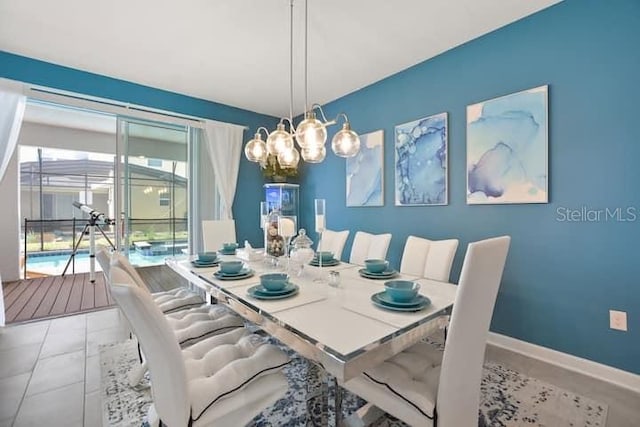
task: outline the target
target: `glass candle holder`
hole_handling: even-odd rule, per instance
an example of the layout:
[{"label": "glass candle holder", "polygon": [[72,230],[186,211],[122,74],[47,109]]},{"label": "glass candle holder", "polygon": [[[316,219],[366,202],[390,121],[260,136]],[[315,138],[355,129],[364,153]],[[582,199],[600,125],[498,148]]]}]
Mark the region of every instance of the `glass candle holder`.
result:
[{"label": "glass candle holder", "polygon": [[260,228],[264,229],[265,225],[268,220],[269,213],[268,208],[267,202],[261,200],[260,205]]},{"label": "glass candle holder", "polygon": [[284,255],[287,259],[287,269],[289,262],[289,248],[291,239],[296,233],[296,228],[295,223],[293,219],[282,216],[279,217],[278,227],[279,233],[284,240]]},{"label": "glass candle holder", "polygon": [[315,230],[317,233],[321,233],[325,230],[326,222],[325,199],[314,199],[315,213]]},{"label": "glass candle holder", "polygon": [[[319,236],[318,253],[323,249],[320,246],[322,245],[322,233],[324,232],[326,225],[326,206],[325,199],[314,199],[315,215],[315,230]],[[322,257],[318,256],[319,277],[314,280],[314,282],[325,283],[324,275],[322,267]]]}]

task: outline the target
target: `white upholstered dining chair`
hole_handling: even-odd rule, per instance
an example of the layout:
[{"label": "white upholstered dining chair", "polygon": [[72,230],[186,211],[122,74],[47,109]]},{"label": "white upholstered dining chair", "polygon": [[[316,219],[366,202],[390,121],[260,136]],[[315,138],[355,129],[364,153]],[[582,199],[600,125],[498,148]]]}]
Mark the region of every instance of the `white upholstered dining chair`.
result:
[{"label": "white upholstered dining chair", "polygon": [[224,243],[236,242],[237,236],[236,238],[235,220],[231,219],[227,220],[202,220],[202,234],[204,251],[216,251],[220,249]]},{"label": "white upholstered dining chair", "polygon": [[[160,307],[161,311],[166,314],[171,314],[171,317],[180,318],[197,311],[205,312],[210,310],[205,307],[205,301],[198,295],[182,287],[178,287],[167,291],[151,293],[152,298]],[[144,289],[148,289],[144,281],[137,271],[122,254],[115,253],[111,254],[108,249],[104,248],[96,252],[96,259],[101,267],[107,283],[109,283],[111,263],[123,269],[132,276],[136,284]]]},{"label": "white upholstered dining chair", "polygon": [[186,350],[181,350],[167,321],[151,297],[133,282],[128,274],[117,267],[112,267],[111,292],[130,324],[147,358],[150,374],[153,403],[149,409],[148,420],[152,427],[163,425],[170,427],[205,426],[237,426],[244,425],[265,408],[273,404],[284,395],[288,387],[288,383],[281,369],[290,362],[288,357],[274,345],[264,343],[263,338],[234,331],[202,341]]},{"label": "white upholstered dining chair", "polygon": [[[201,296],[185,288],[180,287],[169,291],[151,293],[152,297],[163,313],[167,314],[186,310],[187,309],[201,307],[205,302]],[[110,261],[110,267],[115,266],[125,270],[134,280],[138,286],[148,291],[148,287],[140,275],[126,257],[118,252],[114,252],[111,256]]]},{"label": "white upholstered dining chair", "polygon": [[164,314],[170,319],[182,320],[191,319],[192,321],[206,319],[202,315],[196,319],[192,316],[195,314],[206,314],[209,318],[214,319],[230,312],[228,308],[208,304],[201,296],[183,287],[179,287],[166,291],[151,293],[147,285],[144,280],[126,257],[121,254],[115,253],[111,254],[108,250],[102,249],[96,254],[96,258],[101,266],[107,283],[110,284],[110,271],[112,265],[119,267],[128,273],[139,287],[149,293]]},{"label": "white upholstered dining chair", "polygon": [[[162,308],[167,302],[158,303],[157,299],[151,294],[139,275],[135,276],[131,272],[137,274],[136,270],[130,265],[126,259],[120,259],[114,254],[109,274],[109,287],[116,281],[121,283],[125,282],[134,284],[151,297],[154,302],[165,315],[169,324],[175,335],[180,347],[188,346],[206,337],[226,332],[230,330],[244,326],[244,321],[237,315],[225,307],[221,306],[204,304],[178,311],[169,313],[163,312]],[[125,268],[128,264],[129,268]]]},{"label": "white upholstered dining chair", "polygon": [[351,250],[349,263],[363,266],[366,259],[386,259],[388,249],[392,236],[390,233],[374,235],[366,232],[358,231],[355,235]]},{"label": "white upholstered dining chair", "polygon": [[503,236],[469,244],[462,269],[449,329],[449,334],[443,353],[429,344],[422,342],[411,347],[363,374],[345,383],[344,387],[381,409],[413,426],[474,427],[478,425],[480,389],[487,335],[510,243],[510,237]]},{"label": "white upholstered dining chair", "polygon": [[334,231],[326,229],[322,234],[322,238],[318,245],[318,250],[333,252],[334,258],[340,260],[342,256],[343,249],[349,234],[349,230],[339,231]]},{"label": "white upholstered dining chair", "polygon": [[406,241],[401,261],[400,272],[405,274],[417,276],[439,281],[448,282],[450,277],[450,272],[457,248],[459,243],[457,239],[439,240],[431,240],[409,235]]},{"label": "white upholstered dining chair", "polygon": [[[165,315],[180,347],[188,347],[206,338],[244,327],[244,321],[237,315],[225,307],[205,304],[201,297],[197,300],[190,294],[167,295],[161,292],[158,298],[156,294],[151,294],[143,280],[126,258],[119,254],[115,253],[110,257],[111,263],[106,263],[103,269],[107,282],[111,289],[114,273],[116,281],[134,284],[151,297],[154,302]],[[133,368],[128,375],[128,379],[131,386],[137,385],[142,379],[147,369],[146,360],[142,359],[141,353],[141,364]],[[101,265],[106,261],[103,251],[99,251],[97,257]],[[173,308],[167,312],[162,310],[168,307]],[[193,305],[195,300],[200,302]]]},{"label": "white upholstered dining chair", "polygon": [[[137,285],[148,289],[141,276],[125,256],[117,252],[111,252],[106,248],[101,248],[96,254],[96,258],[103,272],[106,282],[109,283],[110,270],[112,264],[116,265],[128,272],[134,279]],[[202,305],[204,302],[201,297],[193,298],[188,298],[192,295],[184,288],[178,287],[168,291],[153,293],[151,294],[155,301],[160,304],[174,298],[183,299],[183,301],[178,305],[178,309],[186,303],[188,306],[199,301]],[[173,312],[176,308],[176,303],[172,303],[164,306],[163,312]]]},{"label": "white upholstered dining chair", "polygon": [[[131,275],[139,286],[145,286],[144,281],[137,271],[125,256],[117,252],[110,252],[109,249],[103,247],[97,252],[95,256],[103,272],[106,281],[108,282],[112,262],[127,271]],[[167,300],[167,296],[185,295],[184,288],[178,287],[167,291],[152,293],[152,297],[159,302],[163,302]]]}]

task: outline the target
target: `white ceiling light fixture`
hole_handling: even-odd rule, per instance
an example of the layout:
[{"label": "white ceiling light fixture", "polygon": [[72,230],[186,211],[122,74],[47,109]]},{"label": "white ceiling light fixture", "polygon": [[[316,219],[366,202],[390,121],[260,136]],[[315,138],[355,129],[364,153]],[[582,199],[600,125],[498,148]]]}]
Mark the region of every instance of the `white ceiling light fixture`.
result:
[{"label": "white ceiling light fixture", "polygon": [[[253,139],[248,142],[245,147],[245,155],[248,160],[264,165],[269,155],[276,156],[281,168],[295,168],[301,158],[307,163],[320,163],[325,159],[326,153],[327,127],[336,123],[341,116],[344,120],[343,128],[334,135],[331,146],[334,153],[341,157],[352,157],[358,153],[360,146],[359,136],[351,128],[348,118],[345,113],[341,113],[333,120],[327,120],[320,104],[313,104],[309,109],[308,98],[308,13],[307,0],[305,0],[305,63],[304,67],[305,77],[305,119],[295,128],[293,122],[293,0],[290,0],[290,114],[288,118],[282,118],[274,131],[270,133],[263,127],[259,128]],[[265,144],[259,132],[262,128],[268,136]],[[317,119],[315,109],[319,112],[323,121]],[[300,154],[294,145],[294,138],[300,148]],[[289,125],[289,131],[285,130],[286,121]]]},{"label": "white ceiling light fixture", "polygon": [[[264,167],[269,156],[275,156],[281,168],[296,168],[300,159],[300,155],[295,147],[294,140],[295,129],[293,123],[293,33],[293,0],[290,0],[290,105],[289,118],[281,118],[274,131],[269,133],[265,127],[260,127],[252,139],[245,146],[245,156],[249,161],[259,163]],[[260,130],[263,130],[267,135],[266,143],[261,139]],[[289,123],[289,131],[286,130],[285,122]]]},{"label": "white ceiling light fixture", "polygon": [[[335,154],[341,157],[350,157],[354,156],[358,153],[360,146],[359,136],[351,129],[347,115],[344,113],[339,113],[335,120],[328,121],[320,104],[313,104],[309,109],[308,98],[308,16],[308,0],[305,0],[305,118],[299,125],[296,134],[296,140],[302,151],[302,156],[305,161],[313,163],[318,163],[324,160],[326,153],[324,146],[327,138],[327,127],[337,123],[338,118],[343,117],[345,121],[342,129],[333,136],[332,143],[332,149]],[[315,110],[317,109],[324,122],[317,120]]]}]

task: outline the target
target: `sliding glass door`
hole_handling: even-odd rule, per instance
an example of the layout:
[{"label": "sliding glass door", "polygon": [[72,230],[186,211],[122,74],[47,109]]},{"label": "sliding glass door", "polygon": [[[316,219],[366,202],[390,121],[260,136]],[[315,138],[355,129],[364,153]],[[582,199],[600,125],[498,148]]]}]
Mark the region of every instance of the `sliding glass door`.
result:
[{"label": "sliding glass door", "polygon": [[188,149],[189,129],[184,127],[120,117],[117,122],[118,134],[118,157],[120,161],[116,166],[120,184],[114,216],[119,222],[117,239],[121,250],[128,255],[133,264],[141,266],[164,263],[164,257],[186,252],[188,245],[188,213],[189,200],[188,196],[189,182]]}]

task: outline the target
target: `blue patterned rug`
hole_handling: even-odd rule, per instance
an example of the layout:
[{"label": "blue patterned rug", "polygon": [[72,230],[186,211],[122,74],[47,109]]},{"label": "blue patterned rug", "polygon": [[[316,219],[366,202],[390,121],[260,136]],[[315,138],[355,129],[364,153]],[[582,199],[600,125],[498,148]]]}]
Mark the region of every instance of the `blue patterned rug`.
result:
[{"label": "blue patterned rug", "polygon": [[[606,426],[607,406],[603,404],[524,375],[495,363],[486,363],[481,388],[481,402],[478,425],[496,427],[534,426],[557,427],[576,427],[580,426],[601,427]],[[144,420],[151,399],[148,378],[139,388],[133,389],[128,384],[126,375],[132,365],[138,362],[135,343],[130,340],[125,342],[101,347],[100,354],[103,414],[103,427],[139,427],[147,424]],[[252,427],[283,426],[302,426],[306,427],[320,425],[323,401],[312,393],[320,388],[315,384],[308,384],[307,369],[316,369],[294,353],[283,347],[292,356],[292,363],[284,369],[291,387],[285,397],[256,417],[248,426]],[[345,390],[343,400],[344,416],[352,413],[366,402]],[[375,427],[406,427],[406,424],[390,416],[385,416],[376,422]],[[329,408],[330,424],[334,412]],[[333,389],[329,387],[329,396],[333,396]],[[432,344],[441,348],[441,344],[432,341]]]}]

